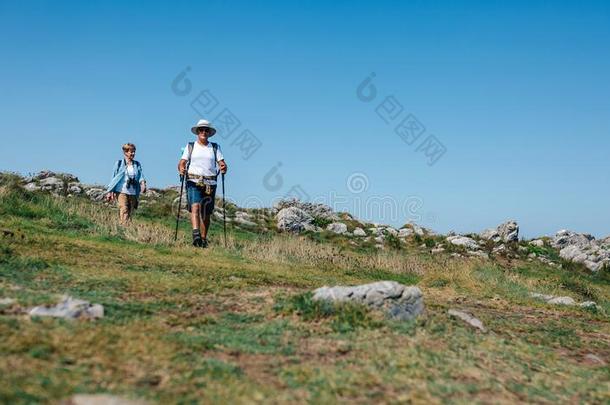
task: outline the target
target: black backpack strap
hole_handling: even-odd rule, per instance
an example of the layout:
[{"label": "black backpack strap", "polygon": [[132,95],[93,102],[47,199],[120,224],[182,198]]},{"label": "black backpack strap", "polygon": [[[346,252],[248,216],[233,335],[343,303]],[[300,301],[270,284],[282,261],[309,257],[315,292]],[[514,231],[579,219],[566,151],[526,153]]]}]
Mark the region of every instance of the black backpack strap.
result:
[{"label": "black backpack strap", "polygon": [[217,156],[218,144],[213,142],[211,142],[213,148],[214,160],[214,166],[216,169],[217,175],[218,175],[217,160]]},{"label": "black backpack strap", "polygon": [[189,142],[187,146],[188,154],[188,156],[186,168],[187,175],[188,175],[188,171],[191,161],[192,154],[194,147],[194,142]]}]

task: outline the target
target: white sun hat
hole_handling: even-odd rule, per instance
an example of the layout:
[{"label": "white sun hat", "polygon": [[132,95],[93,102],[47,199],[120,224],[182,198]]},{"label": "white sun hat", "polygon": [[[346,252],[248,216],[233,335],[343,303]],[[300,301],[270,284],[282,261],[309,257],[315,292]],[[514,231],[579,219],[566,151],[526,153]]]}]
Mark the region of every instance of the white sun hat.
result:
[{"label": "white sun hat", "polygon": [[211,137],[216,133],[216,129],[214,127],[209,121],[204,119],[200,119],[197,123],[196,125],[191,128],[191,132],[196,135],[197,135],[197,129],[200,128],[204,127],[209,128],[212,132],[208,135]]}]

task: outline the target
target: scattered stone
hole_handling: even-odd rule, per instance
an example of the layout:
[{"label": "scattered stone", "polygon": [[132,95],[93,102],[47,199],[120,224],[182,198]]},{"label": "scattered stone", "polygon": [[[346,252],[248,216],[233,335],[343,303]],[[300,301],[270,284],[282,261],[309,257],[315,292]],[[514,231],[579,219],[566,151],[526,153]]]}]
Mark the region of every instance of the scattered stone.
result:
[{"label": "scattered stone", "polygon": [[584,355],[584,360],[589,363],[603,365],[607,364],[606,363],[603,359],[596,355],[591,353]]},{"label": "scattered stone", "polygon": [[414,234],[414,233],[413,229],[409,228],[401,228],[398,232],[398,237],[401,238],[405,238],[410,236]]},{"label": "scattered stone", "polygon": [[347,232],[347,225],[343,223],[339,222],[333,222],[327,226],[326,230],[330,231],[337,234],[343,234]]},{"label": "scattered stone", "polygon": [[366,233],[362,228],[358,227],[354,229],[353,234],[354,236],[361,237],[366,236]]},{"label": "scattered stone", "polygon": [[444,252],[445,252],[445,248],[441,247],[436,247],[431,250],[432,255],[433,254],[438,254]]},{"label": "scattered stone", "polygon": [[451,236],[447,237],[447,241],[454,245],[458,246],[462,246],[470,250],[478,250],[479,246],[475,240],[465,236],[458,235],[454,236]]},{"label": "scattered stone", "polygon": [[252,217],[249,213],[242,211],[236,211],[235,213],[235,217],[233,221],[234,223],[251,227],[256,227],[257,225],[256,223],[252,221]]},{"label": "scattered stone", "polygon": [[549,266],[553,267],[557,267],[561,268],[561,265],[558,264],[547,258],[543,256],[537,256],[537,259],[541,262]]},{"label": "scattered stone", "polygon": [[459,310],[451,309],[447,312],[451,317],[458,318],[462,320],[473,327],[485,332],[487,331],[483,324],[479,319],[468,313]]},{"label": "scattered stone", "polygon": [[16,300],[11,298],[0,298],[0,305],[6,306],[11,305],[16,302]]},{"label": "scattered stone", "polygon": [[477,251],[467,251],[467,252],[470,256],[479,257],[484,259],[488,259],[489,258],[489,254],[488,253],[476,250]]},{"label": "scattered stone", "polygon": [[37,185],[38,184],[32,182],[25,185],[24,188],[29,191],[37,191],[41,189],[41,187]]},{"label": "scattered stone", "polygon": [[488,229],[480,233],[481,238],[488,240],[491,240],[497,243],[500,242],[505,242],[518,241],[519,229],[517,222],[513,220],[510,220],[500,225],[494,229]]},{"label": "scattered stone", "polygon": [[406,225],[405,226],[403,229],[408,228],[412,229],[413,233],[419,236],[423,236],[427,233],[432,233],[430,232],[424,228],[416,224],[416,223],[411,222]]},{"label": "scattered stone", "polygon": [[306,225],[310,225],[313,221],[313,217],[308,213],[302,209],[295,206],[291,206],[286,208],[282,208],[276,215],[277,225],[277,230],[297,233],[306,230]]},{"label": "scattered stone", "polygon": [[534,246],[539,247],[543,247],[544,245],[544,240],[540,239],[536,239],[529,242],[529,243]]},{"label": "scattered stone", "polygon": [[529,294],[534,298],[540,299],[544,301],[549,304],[573,306],[578,305],[581,307],[586,308],[597,307],[596,303],[592,301],[583,302],[579,304],[572,298],[568,296],[555,296],[547,294],[533,293]]},{"label": "scattered stone", "polygon": [[161,196],[161,194],[160,190],[156,189],[148,188],[144,194],[145,197],[146,195],[146,198],[157,198]]},{"label": "scattered stone", "polygon": [[501,245],[494,247],[492,251],[493,254],[499,254],[506,253],[507,249],[506,245],[505,244],[501,244]]},{"label": "scattered stone", "polygon": [[106,394],[77,394],[66,400],[61,403],[63,405],[146,405],[147,402],[137,399],[138,400],[129,399],[122,397]]},{"label": "scattered stone", "polygon": [[368,229],[370,231],[372,235],[377,236],[382,236],[383,234],[383,232],[381,228],[376,227],[372,227]]},{"label": "scattered stone", "polygon": [[410,320],[415,318],[423,312],[424,308],[423,295],[420,289],[414,286],[406,286],[394,281],[382,281],[378,282],[356,286],[337,286],[331,287],[325,286],[315,290],[313,300],[325,300],[335,302],[353,302],[366,305],[373,308],[382,309],[387,313],[390,318],[398,320]]},{"label": "scattered stone", "polygon": [[70,319],[83,318],[100,318],[104,316],[104,310],[102,305],[98,304],[91,304],[86,301],[72,298],[72,297],[64,295],[59,303],[52,307],[44,306],[39,306],[32,308],[29,312],[29,316],[46,316],[66,318]]},{"label": "scattered stone", "polygon": [[250,227],[256,227],[257,225],[256,223],[248,220],[242,217],[235,217],[233,220],[233,222],[239,225],[249,226]]},{"label": "scattered stone", "polygon": [[279,212],[286,208],[293,207],[299,208],[304,211],[312,217],[327,220],[333,221],[337,221],[341,218],[334,212],[330,206],[324,204],[303,202],[295,198],[291,199],[282,200],[274,204],[273,210],[279,213]]},{"label": "scattered stone", "polygon": [[237,218],[241,218],[246,220],[250,220],[252,219],[250,214],[248,212],[242,211],[236,211],[235,213],[235,217]]},{"label": "scattered stone", "polygon": [[104,198],[106,194],[105,189],[96,187],[93,187],[86,190],[85,193],[91,200],[96,201],[102,201]]},{"label": "scattered stone", "polygon": [[[212,216],[216,219],[220,221],[223,221],[223,213],[221,208],[216,208],[213,212]],[[186,210],[186,207],[183,207],[183,209],[181,212],[186,213],[187,217],[191,214]],[[226,218],[226,222],[229,223],[233,222],[232,218],[231,218],[227,216]],[[176,203],[177,205],[177,200]]]},{"label": "scattered stone", "polygon": [[78,194],[82,193],[82,189],[79,185],[72,183],[74,184],[70,184],[68,188],[68,192],[72,194]]},{"label": "scattered stone", "polygon": [[567,305],[571,306],[576,304],[576,302],[573,298],[566,296],[563,296],[559,297],[555,297],[547,301],[547,303],[552,304],[563,305]]},{"label": "scattered stone", "polygon": [[396,236],[400,233],[397,230],[391,227],[385,227],[384,229],[386,233],[392,235],[392,236]]},{"label": "scattered stone", "polygon": [[530,295],[534,298],[538,298],[544,300],[544,301],[548,301],[553,298],[555,297],[552,295],[537,293],[531,293]]},{"label": "scattered stone", "polygon": [[70,182],[79,182],[79,179],[75,176],[69,173],[58,173],[47,170],[44,170],[33,176],[27,177],[27,181],[43,180],[52,177],[59,178],[64,180],[69,183]]},{"label": "scattered stone", "polygon": [[304,226],[304,230],[306,231],[317,232],[321,232],[322,230],[323,229],[313,224],[305,224]]},{"label": "scattered stone", "polygon": [[42,191],[48,191],[54,194],[59,194],[63,193],[65,188],[63,180],[56,177],[48,177],[39,181],[38,185]]}]

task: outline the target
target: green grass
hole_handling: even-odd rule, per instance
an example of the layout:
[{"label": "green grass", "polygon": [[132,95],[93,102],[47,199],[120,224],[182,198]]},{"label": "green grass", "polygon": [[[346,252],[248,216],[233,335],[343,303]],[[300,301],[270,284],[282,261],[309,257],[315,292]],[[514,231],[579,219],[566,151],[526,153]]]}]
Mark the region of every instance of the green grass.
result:
[{"label": "green grass", "polygon": [[[418,253],[416,244],[392,252],[413,261],[414,272],[376,267],[343,266],[295,255],[254,259],[246,247],[277,236],[228,227],[235,247],[225,249],[218,242],[205,252],[188,247],[188,223],[182,222],[179,243],[171,242],[173,222],[166,215],[170,193],[157,206],[151,205],[139,212],[134,225],[159,236],[155,243],[145,243],[148,233],[134,235],[87,216],[87,210],[74,209],[85,200],[64,200],[19,189],[16,177],[0,177],[0,228],[15,231],[15,237],[0,238],[0,298],[14,298],[17,304],[0,307],[0,403],[54,403],[75,394],[104,392],[147,400],[154,403],[336,403],[352,401],[363,403],[522,403],[608,403],[610,280],[606,270],[593,275],[580,267],[551,268],[535,262],[515,261],[511,266],[466,259],[455,260]],[[426,313],[413,322],[396,322],[358,305],[333,305],[312,300],[312,290],[323,285],[355,284],[390,279],[407,284],[417,284],[424,291]],[[93,321],[28,318],[23,312],[34,305],[53,303],[63,293],[105,305],[105,318]],[[602,307],[599,311],[547,305],[528,296],[532,291],[571,296],[579,301],[593,299]],[[349,245],[347,238],[323,233],[309,238],[338,247],[328,255],[352,255],[356,258],[378,254],[374,248]],[[449,308],[465,309],[481,319],[490,332],[484,334],[446,315]],[[222,229],[216,221],[212,229],[212,240],[221,240]],[[587,361],[586,354],[598,356],[605,364]],[[111,208],[100,206],[95,211],[110,212]]]},{"label": "green grass", "polygon": [[332,330],[339,333],[343,333],[352,332],[360,328],[374,328],[379,327],[383,324],[371,315],[369,310],[365,307],[361,305],[348,303],[334,304],[324,301],[313,300],[313,294],[310,292],[300,294],[287,298],[281,298],[276,302],[275,310],[283,314],[295,314],[301,317],[305,321],[317,321],[329,319]]}]

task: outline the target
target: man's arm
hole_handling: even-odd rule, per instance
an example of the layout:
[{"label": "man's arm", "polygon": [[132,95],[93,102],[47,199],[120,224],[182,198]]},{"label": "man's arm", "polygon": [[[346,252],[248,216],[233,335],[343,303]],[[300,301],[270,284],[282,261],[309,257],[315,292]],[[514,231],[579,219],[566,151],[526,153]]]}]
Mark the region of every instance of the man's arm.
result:
[{"label": "man's arm", "polygon": [[186,171],[187,160],[185,159],[181,159],[178,164],[178,171],[180,175],[185,175]]},{"label": "man's arm", "polygon": [[226,163],[224,159],[220,160],[218,162],[220,169],[221,173],[224,174],[227,172],[227,167]]}]

